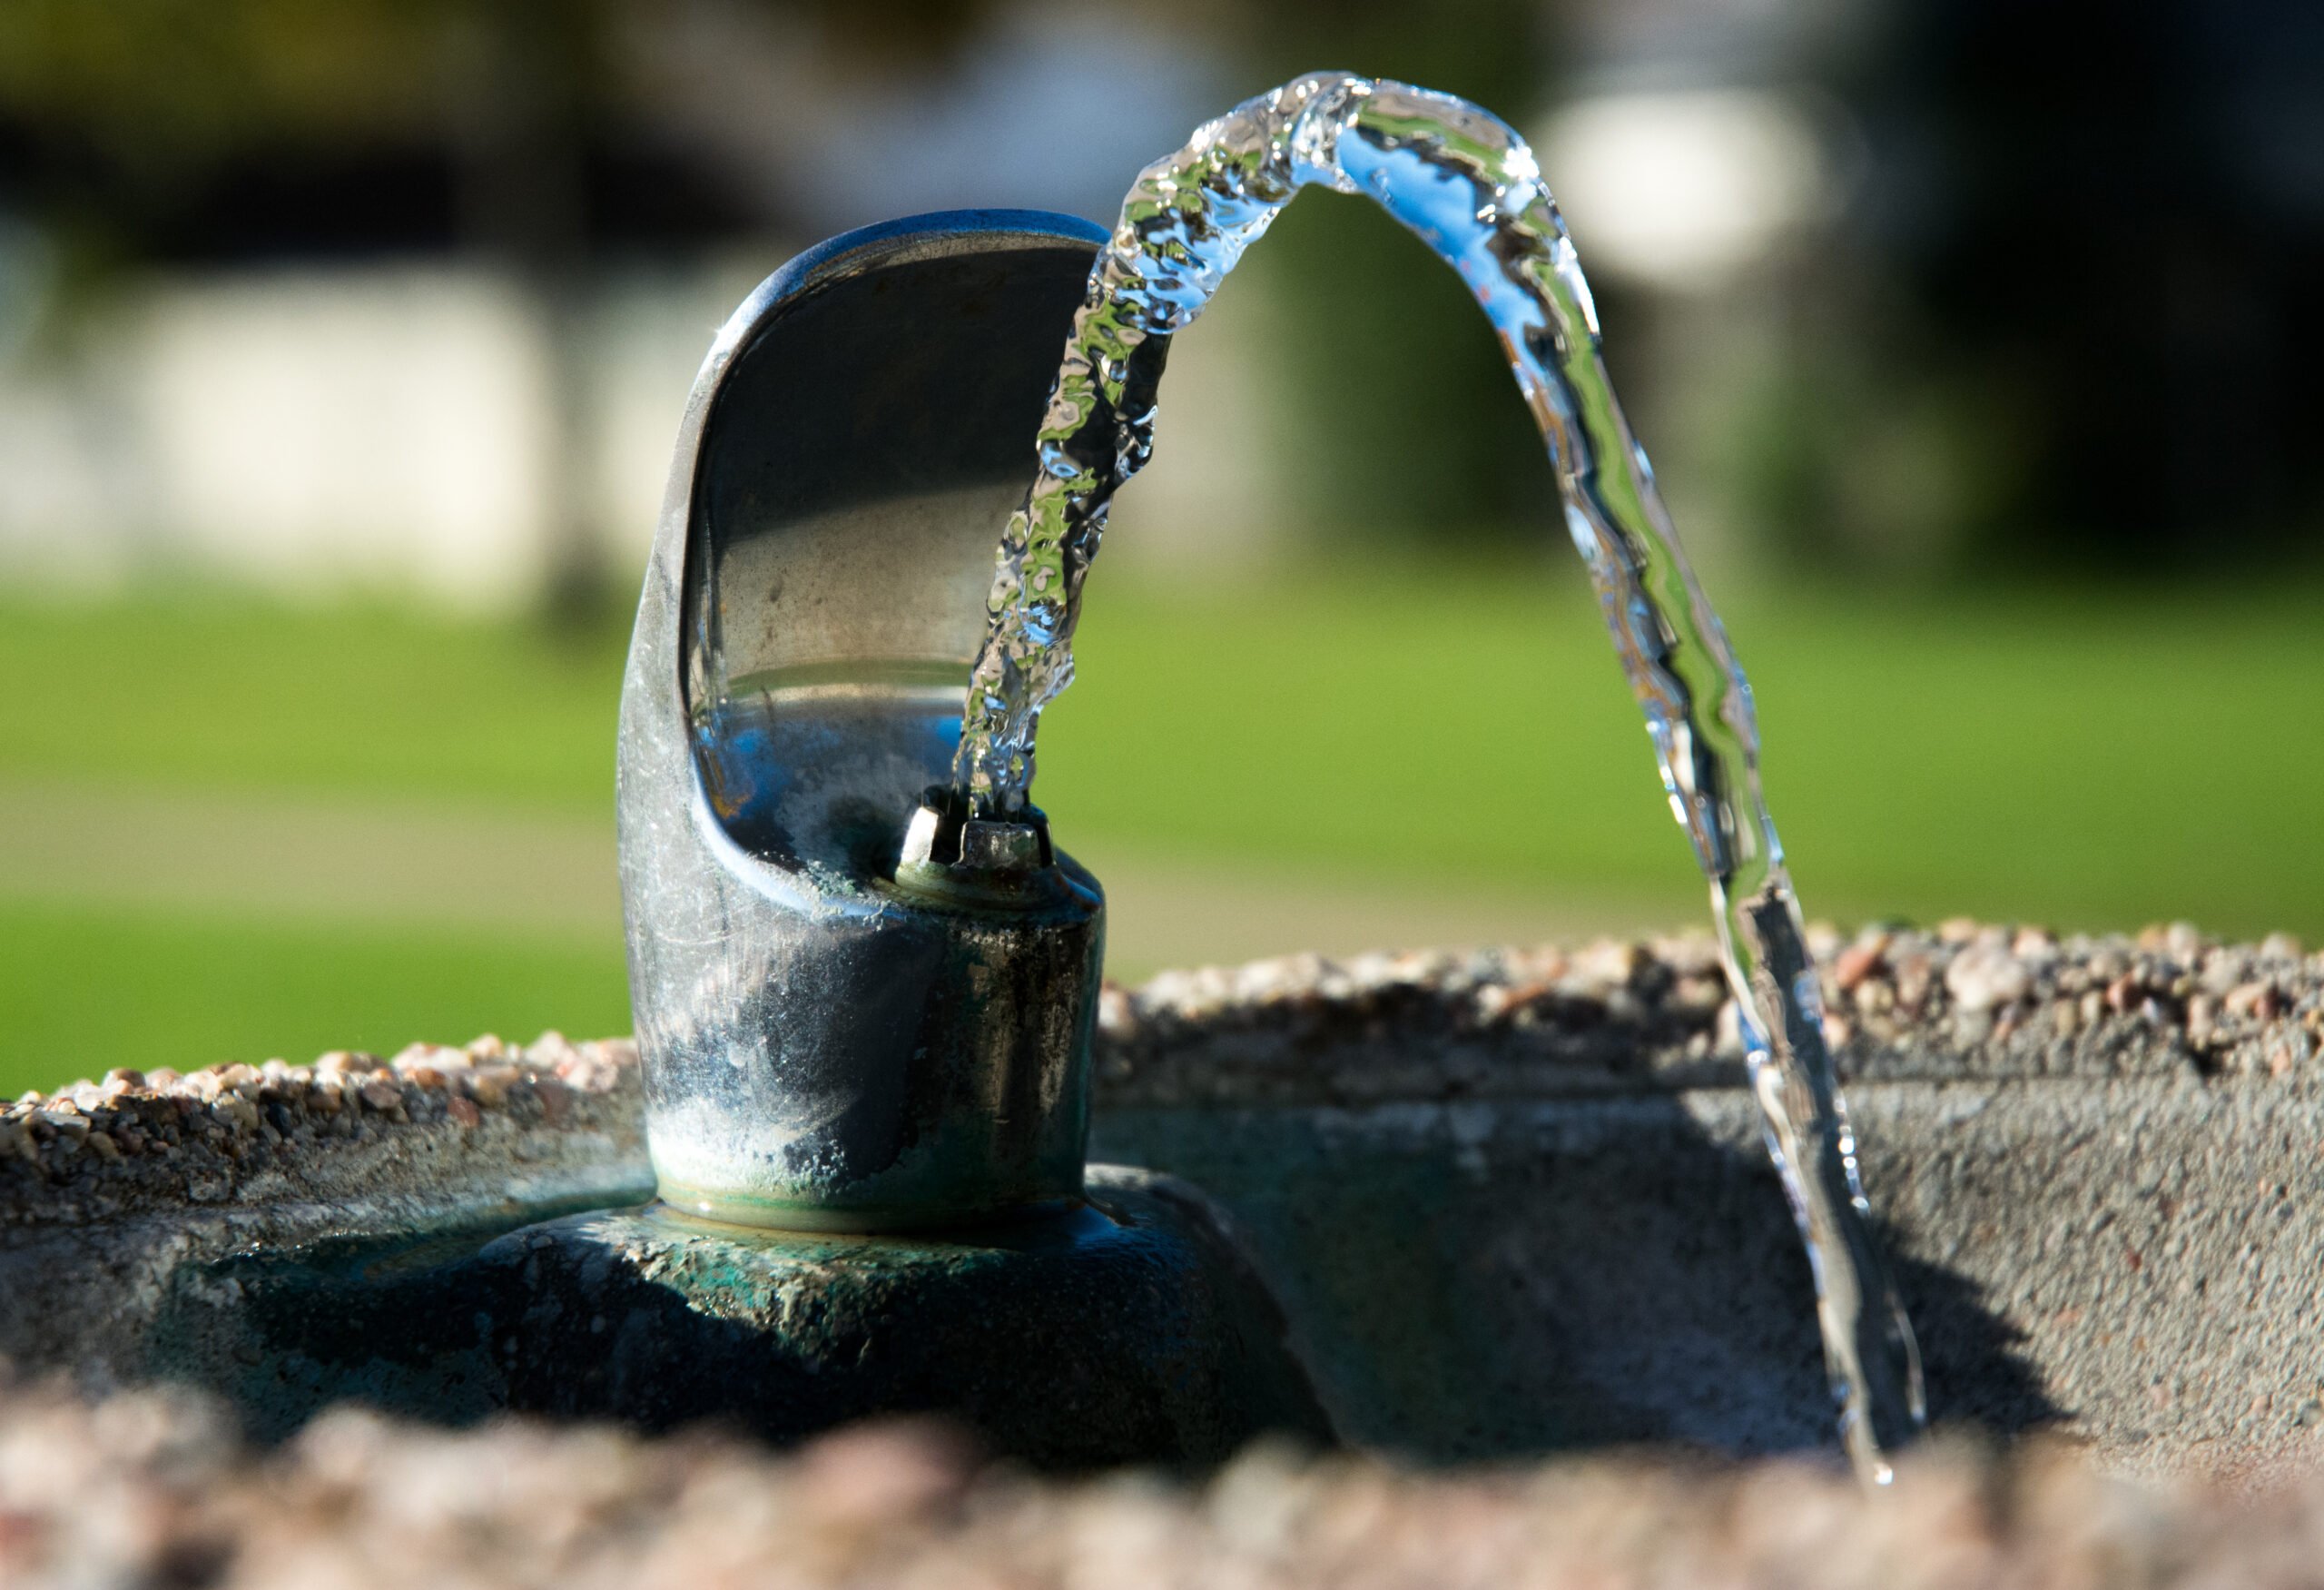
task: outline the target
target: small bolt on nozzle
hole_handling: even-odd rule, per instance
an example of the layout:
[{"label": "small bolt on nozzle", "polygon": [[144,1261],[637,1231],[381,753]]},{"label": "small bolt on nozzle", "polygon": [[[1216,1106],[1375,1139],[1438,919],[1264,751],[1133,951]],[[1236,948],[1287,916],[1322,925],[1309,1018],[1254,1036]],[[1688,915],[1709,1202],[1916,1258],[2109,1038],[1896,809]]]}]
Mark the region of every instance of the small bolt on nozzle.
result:
[{"label": "small bolt on nozzle", "polygon": [[957,790],[942,785],[928,789],[907,825],[895,874],[897,886],[916,894],[984,903],[1021,899],[1035,890],[1036,880],[1054,867],[1055,858],[1045,815],[1029,805],[1020,818],[1004,819],[978,817]]}]

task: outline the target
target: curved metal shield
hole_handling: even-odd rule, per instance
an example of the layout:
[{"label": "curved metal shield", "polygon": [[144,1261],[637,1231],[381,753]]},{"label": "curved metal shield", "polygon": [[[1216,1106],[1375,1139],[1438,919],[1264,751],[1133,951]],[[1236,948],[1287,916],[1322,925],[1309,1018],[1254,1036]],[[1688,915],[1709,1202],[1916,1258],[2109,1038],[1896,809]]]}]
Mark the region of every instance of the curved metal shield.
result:
[{"label": "curved metal shield", "polygon": [[786,264],[750,296],[718,336],[690,398],[641,601],[623,696],[617,776],[621,865],[634,1012],[646,1075],[649,1144],[665,1200],[714,1219],[801,1229],[887,1230],[967,1222],[1079,1194],[1087,1129],[1087,1081],[1102,954],[1104,900],[1095,879],[1041,841],[999,886],[953,890],[895,883],[896,864],[924,791],[947,781],[1002,527],[1022,493],[1056,363],[1103,232],[1071,217],[1026,212],[964,212],[902,220],[834,238]]}]

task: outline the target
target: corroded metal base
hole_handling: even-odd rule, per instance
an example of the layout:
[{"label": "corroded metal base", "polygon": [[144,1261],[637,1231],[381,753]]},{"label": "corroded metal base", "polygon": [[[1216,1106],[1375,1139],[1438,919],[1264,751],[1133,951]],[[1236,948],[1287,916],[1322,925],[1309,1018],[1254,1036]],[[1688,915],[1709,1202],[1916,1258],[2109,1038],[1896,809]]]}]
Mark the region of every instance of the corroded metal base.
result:
[{"label": "corroded metal base", "polygon": [[505,1409],[618,1421],[650,1430],[714,1421],[783,1444],[871,1415],[929,1413],[959,1422],[989,1450],[1049,1467],[1218,1461],[1270,1430],[1325,1442],[1331,1434],[1267,1292],[1200,1194],[1168,1177],[1093,1166],[1088,1204],[978,1232],[924,1238],[820,1236],[717,1225],[660,1207],[577,1214],[508,1231],[249,1253],[180,1273],[150,1339],[157,1373],[224,1391],[261,1437],[284,1435],[329,1403],[350,1399],[435,1422],[468,1422]]}]

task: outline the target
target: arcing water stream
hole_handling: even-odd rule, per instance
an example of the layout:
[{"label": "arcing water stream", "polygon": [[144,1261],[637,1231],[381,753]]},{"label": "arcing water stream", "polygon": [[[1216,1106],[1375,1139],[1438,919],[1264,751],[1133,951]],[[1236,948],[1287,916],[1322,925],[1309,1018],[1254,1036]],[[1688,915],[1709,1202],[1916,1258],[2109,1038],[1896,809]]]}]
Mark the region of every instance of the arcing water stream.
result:
[{"label": "arcing water stream", "polygon": [[1849,1126],[1825,1041],[1817,983],[1776,833],[1761,794],[1753,699],[1717,614],[1702,595],[1607,377],[1593,303],[1561,217],[1523,140],[1489,112],[1448,95],[1343,74],[1314,74],[1250,101],[1199,129],[1185,149],[1141,173],[1088,281],[1039,434],[1038,473],[1000,547],[989,635],[972,676],[954,781],[975,815],[1004,818],[1026,807],[1040,710],[1072,677],[1071,645],[1082,586],[1114,493],[1149,457],[1157,390],[1170,337],[1197,316],[1246,250],[1303,186],[1368,194],[1463,275],[1492,324],[1556,466],[1568,529],[1587,561],[1612,640],[1643,711],[1672,806],[1707,875],[1770,1153],[1787,1187],[1815,1277],[1828,1372],[1849,1456],[1867,1480],[1886,1483],[1891,1452],[1917,1435],[1925,1417],[1915,1341],[1872,1235]]}]

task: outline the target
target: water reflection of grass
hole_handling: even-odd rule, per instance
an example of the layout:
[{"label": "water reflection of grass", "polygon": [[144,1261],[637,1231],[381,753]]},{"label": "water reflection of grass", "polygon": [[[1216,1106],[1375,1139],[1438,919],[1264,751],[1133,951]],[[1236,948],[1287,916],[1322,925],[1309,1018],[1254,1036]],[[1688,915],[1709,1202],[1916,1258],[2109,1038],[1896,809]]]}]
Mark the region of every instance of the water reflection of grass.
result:
[{"label": "water reflection of grass", "polygon": [[[1838,916],[1970,911],[2083,926],[2185,915],[2223,930],[2324,933],[2324,647],[2306,593],[2076,601],[2023,597],[1885,604],[1830,596],[1739,604],[1730,626],[1753,675],[1770,745],[1767,778],[1810,910]],[[1673,920],[1697,910],[1683,845],[1661,808],[1644,741],[1579,583],[1526,577],[1315,581],[1236,596],[1144,588],[1099,569],[1082,647],[1083,682],[1051,712],[1040,791],[1068,842],[1101,862],[1109,849],[1261,858],[1272,872],[1458,894],[1470,884],[1667,901]],[[389,608],[283,609],[154,599],[81,607],[0,606],[0,779],[65,786],[489,808],[566,827],[606,823],[622,624],[558,637],[537,626],[427,619]],[[175,1062],[557,1024],[578,1031],[622,1024],[617,949],[508,932],[257,918],[112,899],[103,908],[53,894],[0,906],[0,1086],[11,1089],[163,1052]],[[45,843],[25,832],[0,835],[0,878],[7,851]]]}]

